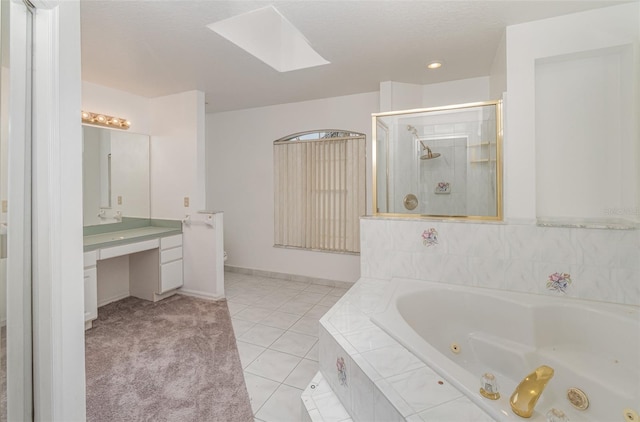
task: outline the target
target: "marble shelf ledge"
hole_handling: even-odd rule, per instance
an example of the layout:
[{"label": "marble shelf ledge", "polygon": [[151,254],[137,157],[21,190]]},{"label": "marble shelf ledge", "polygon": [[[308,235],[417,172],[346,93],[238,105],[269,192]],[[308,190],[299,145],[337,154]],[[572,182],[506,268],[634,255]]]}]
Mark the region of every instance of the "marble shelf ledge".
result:
[{"label": "marble shelf ledge", "polygon": [[609,230],[636,230],[640,228],[640,224],[623,219],[608,219],[604,220],[594,219],[570,219],[548,218],[539,218],[536,222],[537,226],[546,227],[573,228],[600,229]]},{"label": "marble shelf ledge", "polygon": [[[319,330],[319,372],[304,392],[302,398],[304,420],[318,422],[351,420],[356,421],[384,421],[437,422],[444,420],[458,420],[488,422],[494,420],[477,406],[381,329],[370,321],[369,316],[382,311],[386,305],[385,291],[390,281],[362,278],[321,318]],[[338,399],[346,415],[338,410],[332,411],[337,405],[333,396]]]},{"label": "marble shelf ledge", "polygon": [[403,221],[425,221],[451,223],[476,224],[505,225],[509,223],[504,220],[493,220],[478,218],[450,217],[424,216],[417,214],[415,216],[409,215],[405,216],[391,215],[368,215],[360,217],[362,219],[380,220]]}]

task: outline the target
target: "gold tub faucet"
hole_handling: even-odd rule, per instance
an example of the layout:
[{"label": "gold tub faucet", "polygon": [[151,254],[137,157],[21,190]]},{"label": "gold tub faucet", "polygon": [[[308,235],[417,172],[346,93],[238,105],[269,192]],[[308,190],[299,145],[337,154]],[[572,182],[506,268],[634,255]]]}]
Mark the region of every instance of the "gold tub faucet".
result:
[{"label": "gold tub faucet", "polygon": [[536,404],[547,384],[554,374],[554,369],[546,365],[542,365],[523,379],[516,388],[510,398],[510,404],[512,409],[515,414],[524,418],[529,418],[533,413]]}]

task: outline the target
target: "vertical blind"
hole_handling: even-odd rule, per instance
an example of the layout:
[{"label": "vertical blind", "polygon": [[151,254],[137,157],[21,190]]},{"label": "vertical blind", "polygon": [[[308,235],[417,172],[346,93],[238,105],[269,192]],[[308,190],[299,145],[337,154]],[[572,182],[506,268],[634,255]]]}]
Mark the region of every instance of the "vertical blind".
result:
[{"label": "vertical blind", "polygon": [[278,141],[274,143],[275,229],[274,243],[278,246],[295,247],[308,249],[341,252],[360,252],[359,231],[359,217],[366,213],[365,177],[366,143],[363,136],[317,139],[319,140],[298,140]]}]

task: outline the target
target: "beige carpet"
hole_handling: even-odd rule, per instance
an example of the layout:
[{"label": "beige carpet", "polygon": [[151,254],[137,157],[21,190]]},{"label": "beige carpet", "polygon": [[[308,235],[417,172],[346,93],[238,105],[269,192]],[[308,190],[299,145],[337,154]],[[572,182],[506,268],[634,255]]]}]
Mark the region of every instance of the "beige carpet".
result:
[{"label": "beige carpet", "polygon": [[0,330],[0,422],[3,422],[7,420],[7,402],[6,363],[6,326],[3,326]]},{"label": "beige carpet", "polygon": [[254,421],[226,301],[212,302],[176,295],[155,304],[135,298],[129,298],[101,307],[93,328],[86,332],[87,414],[88,421],[199,421],[239,421]]}]

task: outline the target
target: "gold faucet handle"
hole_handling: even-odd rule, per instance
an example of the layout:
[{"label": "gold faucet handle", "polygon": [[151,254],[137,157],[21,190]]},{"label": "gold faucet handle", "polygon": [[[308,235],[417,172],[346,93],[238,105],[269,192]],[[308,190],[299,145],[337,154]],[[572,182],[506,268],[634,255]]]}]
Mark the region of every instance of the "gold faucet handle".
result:
[{"label": "gold faucet handle", "polygon": [[546,365],[542,365],[523,379],[516,388],[510,398],[510,404],[513,412],[519,416],[525,418],[529,418],[533,413],[536,404],[547,384],[554,374],[554,369]]}]

